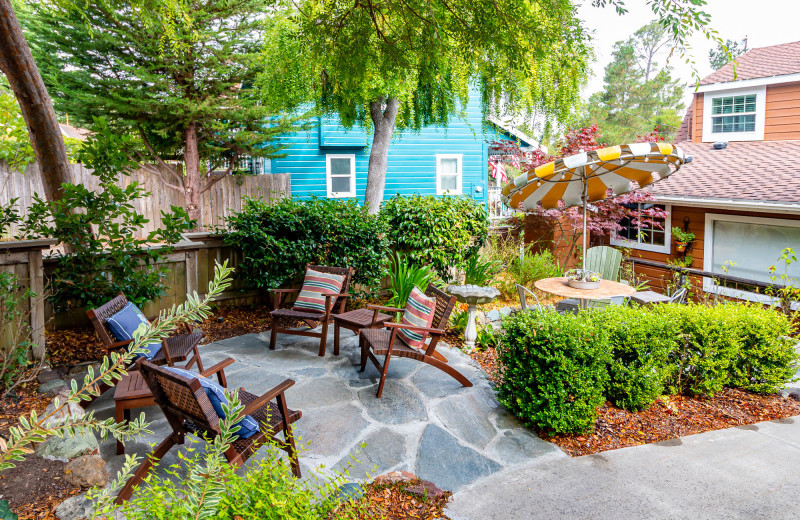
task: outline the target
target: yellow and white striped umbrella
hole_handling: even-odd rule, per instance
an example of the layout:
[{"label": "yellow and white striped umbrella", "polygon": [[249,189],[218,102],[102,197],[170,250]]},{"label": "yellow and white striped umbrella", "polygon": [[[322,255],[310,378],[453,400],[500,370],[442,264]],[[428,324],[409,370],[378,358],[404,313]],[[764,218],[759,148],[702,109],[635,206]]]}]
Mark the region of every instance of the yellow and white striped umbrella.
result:
[{"label": "yellow and white striped umbrella", "polygon": [[558,208],[559,200],[563,200],[565,207],[583,205],[585,195],[588,203],[607,198],[609,189],[614,196],[632,191],[631,181],[635,181],[639,187],[644,187],[675,172],[686,162],[683,151],[678,147],[671,144],[646,142],[613,146],[570,156],[538,166],[531,172],[519,176],[503,188],[503,201],[513,209],[532,210],[540,204],[546,209]]}]

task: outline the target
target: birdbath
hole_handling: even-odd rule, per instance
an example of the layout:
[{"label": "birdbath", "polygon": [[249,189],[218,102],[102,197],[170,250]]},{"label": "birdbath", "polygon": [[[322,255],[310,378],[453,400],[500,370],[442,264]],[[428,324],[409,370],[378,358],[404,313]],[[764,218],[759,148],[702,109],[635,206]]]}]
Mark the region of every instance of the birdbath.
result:
[{"label": "birdbath", "polygon": [[468,284],[469,285],[450,285],[446,288],[446,292],[456,297],[459,302],[468,304],[468,322],[464,334],[466,346],[470,352],[474,349],[477,336],[477,329],[475,324],[475,320],[478,304],[484,304],[489,303],[500,295],[500,291],[494,287],[487,287]]}]

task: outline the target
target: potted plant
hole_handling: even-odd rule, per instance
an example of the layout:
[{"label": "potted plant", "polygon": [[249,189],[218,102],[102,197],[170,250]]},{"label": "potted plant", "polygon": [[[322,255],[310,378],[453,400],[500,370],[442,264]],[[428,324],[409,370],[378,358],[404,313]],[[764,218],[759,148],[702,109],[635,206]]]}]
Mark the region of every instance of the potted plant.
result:
[{"label": "potted plant", "polygon": [[595,289],[600,286],[601,276],[597,273],[589,270],[577,269],[572,269],[566,273],[568,285],[574,288],[583,289]]},{"label": "potted plant", "polygon": [[672,234],[676,244],[676,250],[681,253],[685,251],[687,247],[695,238],[695,234],[693,233],[681,230],[679,227],[672,227]]}]

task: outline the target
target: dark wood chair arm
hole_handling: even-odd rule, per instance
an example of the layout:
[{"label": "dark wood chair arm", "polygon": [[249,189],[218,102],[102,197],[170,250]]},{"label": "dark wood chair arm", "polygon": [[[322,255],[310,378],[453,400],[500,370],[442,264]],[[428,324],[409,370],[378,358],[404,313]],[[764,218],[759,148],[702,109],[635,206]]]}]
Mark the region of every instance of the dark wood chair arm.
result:
[{"label": "dark wood chair arm", "polygon": [[106,345],[106,346],[107,351],[117,350],[118,349],[125,348],[133,343],[133,340],[122,340]]},{"label": "dark wood chair arm", "polygon": [[300,292],[301,289],[269,289],[268,292],[277,293],[289,293]]},{"label": "dark wood chair arm", "polygon": [[245,406],[242,415],[248,415],[254,412],[276,397],[284,393],[289,388],[295,384],[295,380],[287,379],[267,392]]},{"label": "dark wood chair arm", "polygon": [[390,312],[405,312],[405,309],[401,309],[392,307],[384,306],[373,305],[369,304],[371,305],[367,305],[367,309],[379,311]]},{"label": "dark wood chair arm", "polygon": [[207,378],[213,374],[217,374],[220,385],[227,388],[227,381],[223,369],[228,366],[229,366],[236,361],[232,358],[227,358],[206,369],[200,373],[201,376]]},{"label": "dark wood chair arm", "polygon": [[444,330],[440,329],[412,326],[407,324],[395,323],[388,323],[388,321],[385,325],[390,328],[401,328],[414,331],[421,332],[425,332],[434,335],[442,335],[446,332]]}]

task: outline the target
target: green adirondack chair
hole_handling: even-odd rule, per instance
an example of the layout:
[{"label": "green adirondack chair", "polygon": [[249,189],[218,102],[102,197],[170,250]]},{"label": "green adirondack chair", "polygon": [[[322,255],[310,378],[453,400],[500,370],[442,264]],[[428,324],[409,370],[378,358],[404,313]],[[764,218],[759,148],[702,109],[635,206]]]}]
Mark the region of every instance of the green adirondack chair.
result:
[{"label": "green adirondack chair", "polygon": [[[586,253],[586,269],[600,274],[601,278],[605,280],[618,281],[621,268],[622,258],[622,253],[618,250],[608,246],[598,246],[587,249]],[[577,312],[579,305],[578,299],[565,299],[556,304],[557,311],[562,312]]]}]

